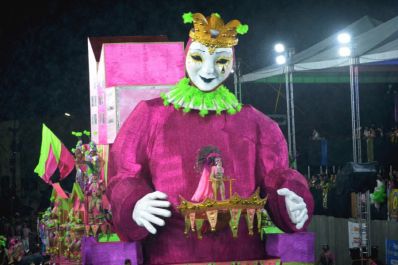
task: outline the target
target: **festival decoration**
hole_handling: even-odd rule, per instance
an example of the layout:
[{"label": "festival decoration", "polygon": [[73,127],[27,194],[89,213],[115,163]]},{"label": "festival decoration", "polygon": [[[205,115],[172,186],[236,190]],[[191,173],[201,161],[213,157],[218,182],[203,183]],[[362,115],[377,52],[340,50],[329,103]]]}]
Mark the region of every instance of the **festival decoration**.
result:
[{"label": "festival decoration", "polygon": [[[81,241],[84,236],[101,236],[103,240],[112,237],[111,232],[108,228],[108,220],[105,218],[106,214],[105,209],[102,204],[102,199],[105,189],[105,183],[101,179],[104,162],[103,158],[99,155],[103,151],[98,149],[95,143],[90,140],[90,132],[86,131],[71,133],[78,138],[76,146],[73,150],[75,157],[72,157],[76,171],[76,180],[70,193],[65,192],[59,183],[52,183],[53,191],[50,199],[54,206],[48,209],[42,216],[40,220],[40,234],[43,242],[47,242],[43,251],[49,254],[54,262],[73,264],[80,264],[81,260]],[[86,145],[83,141],[84,136],[88,137],[89,141]]]},{"label": "festival decoration", "polygon": [[196,13],[189,15],[189,13],[183,15],[184,23],[187,23],[188,21],[192,21],[194,26],[190,31],[189,35],[192,40],[199,42],[210,48],[210,53],[214,52],[216,48],[227,47],[232,47],[238,44],[238,40],[236,37],[237,33],[242,34],[247,33],[248,29],[248,25],[243,25],[237,20],[233,20],[225,24],[220,15],[216,13],[211,14],[208,18],[199,13]]},{"label": "festival decoration", "polygon": [[[212,231],[216,231],[218,216],[222,215],[224,219],[230,217],[229,225],[233,235],[235,238],[237,235],[237,231],[241,214],[245,214],[247,216],[247,222],[249,229],[249,234],[253,236],[254,218],[256,211],[263,209],[267,201],[267,198],[262,199],[259,195],[259,189],[257,189],[253,195],[248,198],[242,198],[236,193],[226,200],[217,200],[210,198],[205,199],[203,202],[198,203],[189,201],[180,196],[181,202],[177,209],[185,216],[186,224],[184,233],[188,235],[187,224],[188,222],[190,225],[190,230],[193,232],[197,231],[199,233],[200,228],[205,220],[209,223]],[[261,219],[257,219],[257,227],[261,227]],[[198,234],[198,238],[202,239],[202,234]],[[198,220],[200,223],[200,227],[198,227]]]},{"label": "festival decoration", "polygon": [[[200,90],[198,99],[176,89],[166,93],[162,97],[140,102],[125,121],[112,146],[109,181],[107,195],[112,206],[113,226],[123,240],[142,240],[145,263],[153,264],[178,264],[227,261],[265,260],[266,256],[263,245],[257,232],[259,225],[258,212],[262,210],[266,202],[275,223],[287,232],[301,231],[308,225],[313,209],[313,201],[304,177],[296,171],[289,168],[288,154],[285,140],[277,124],[251,106],[242,106],[238,103],[220,108],[228,96],[222,95],[219,101],[208,97],[213,91],[215,95],[234,68],[234,45],[238,44],[237,33],[245,33],[249,29],[236,20],[224,24],[218,13],[206,18],[198,13],[183,16],[186,23],[193,23],[186,49],[185,66],[188,77],[180,81],[193,90]],[[198,148],[214,145],[224,152],[225,172],[222,178],[216,174],[211,177],[211,164],[206,167],[196,167],[195,158]],[[225,181],[234,187],[235,193],[227,194]],[[235,233],[239,238],[239,244],[229,240]],[[171,214],[170,208],[179,210],[180,214]],[[269,197],[261,198],[257,188]],[[239,222],[247,218],[247,227]],[[220,247],[216,252],[211,246]]]},{"label": "festival decoration", "polygon": [[[202,173],[196,190],[190,201],[187,200],[180,196],[181,202],[178,208],[185,217],[185,228],[184,233],[188,235],[189,227],[192,232],[198,231],[198,239],[202,239],[202,234],[194,221],[201,220],[207,220],[210,226],[212,233],[216,231],[219,214],[224,219],[229,218],[229,224],[233,237],[237,237],[238,228],[241,214],[245,214],[249,235],[253,235],[254,219],[257,212],[261,214],[261,209],[264,209],[267,199],[261,199],[259,195],[259,188],[250,198],[242,198],[237,194],[232,192],[232,181],[235,180],[224,176],[224,170],[220,150],[214,146],[207,146],[200,149],[197,156],[197,166],[202,167]],[[224,182],[229,182],[229,198],[226,200],[225,187]],[[257,215],[257,224],[258,232],[260,232],[261,222],[261,215]],[[221,198],[217,199],[220,191]],[[204,222],[200,222],[201,227]]]},{"label": "festival decoration", "polygon": [[46,183],[50,184],[52,183],[50,179],[58,167],[60,174],[60,178],[61,180],[68,176],[72,170],[74,166],[74,161],[73,157],[66,147],[62,143],[45,124],[43,124],[42,133],[42,140],[39,163],[34,170]]},{"label": "festival decoration", "polygon": [[204,92],[189,84],[190,82],[189,78],[184,78],[168,93],[162,93],[161,96],[164,101],[164,105],[167,106],[171,104],[177,109],[182,109],[184,113],[188,113],[193,109],[199,109],[200,116],[204,117],[209,114],[209,111],[215,111],[219,116],[223,110],[232,115],[240,111],[242,107],[242,104],[238,102],[234,94],[232,93],[223,85],[216,90],[209,92]]}]

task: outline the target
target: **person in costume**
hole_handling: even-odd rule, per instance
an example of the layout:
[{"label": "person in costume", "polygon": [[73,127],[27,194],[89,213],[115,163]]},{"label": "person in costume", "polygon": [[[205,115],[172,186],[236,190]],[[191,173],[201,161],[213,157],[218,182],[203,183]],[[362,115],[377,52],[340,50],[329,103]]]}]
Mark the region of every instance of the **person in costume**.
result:
[{"label": "person in costume", "polygon": [[145,264],[169,264],[226,261],[259,260],[266,258],[264,243],[257,234],[250,236],[244,222],[239,222],[238,239],[233,238],[228,228],[206,235],[200,240],[194,236],[186,237],[183,232],[184,219],[176,208],[180,201],[180,197],[190,198],[194,195],[200,179],[195,171],[196,152],[205,146],[215,146],[222,152],[225,175],[232,176],[237,180],[233,190],[243,197],[249,197],[259,186],[263,195],[268,195],[267,209],[276,225],[287,232],[303,231],[309,224],[314,205],[306,180],[300,173],[288,167],[288,153],[285,139],[276,122],[249,105],[242,105],[230,91],[222,84],[231,72],[234,64],[234,46],[238,43],[237,34],[247,33],[248,27],[237,20],[233,20],[225,24],[218,14],[213,14],[207,18],[199,13],[183,15],[184,22],[194,23],[186,49],[186,69],[188,77],[182,79],[172,90],[158,98],[139,103],[122,126],[112,147],[109,163],[109,181],[107,193],[112,209],[114,229],[123,241],[142,240]]},{"label": "person in costume", "polygon": [[101,213],[102,203],[102,195],[104,192],[104,188],[103,184],[99,179],[98,175],[94,174],[92,176],[91,183],[89,183],[87,195],[89,196],[89,214],[91,219],[93,220]]},{"label": "person in costume", "polygon": [[86,181],[85,171],[87,170],[86,168],[86,164],[84,158],[84,147],[81,140],[79,140],[74,151],[75,159],[76,179],[76,181],[80,186],[83,191],[85,189]]}]

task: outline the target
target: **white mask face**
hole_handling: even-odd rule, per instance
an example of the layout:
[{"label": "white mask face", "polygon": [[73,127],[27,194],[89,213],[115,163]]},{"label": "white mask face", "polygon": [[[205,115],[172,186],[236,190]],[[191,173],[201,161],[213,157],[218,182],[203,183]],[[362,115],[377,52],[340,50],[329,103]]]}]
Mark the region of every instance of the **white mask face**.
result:
[{"label": "white mask face", "polygon": [[198,42],[192,42],[187,53],[186,60],[186,70],[191,81],[196,87],[202,91],[211,91],[218,87],[229,75],[233,66],[233,48],[216,48],[214,52],[210,55],[209,49],[204,45]]}]

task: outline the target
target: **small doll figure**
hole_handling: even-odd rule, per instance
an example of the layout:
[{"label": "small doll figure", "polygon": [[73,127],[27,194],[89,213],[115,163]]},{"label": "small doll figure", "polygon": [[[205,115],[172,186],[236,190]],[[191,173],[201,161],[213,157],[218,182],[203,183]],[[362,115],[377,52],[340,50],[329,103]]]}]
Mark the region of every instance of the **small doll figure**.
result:
[{"label": "small doll figure", "polygon": [[214,164],[211,168],[211,170],[210,179],[212,183],[213,193],[213,197],[216,201],[217,200],[217,196],[219,190],[220,192],[222,201],[223,200],[225,200],[225,188],[223,176],[224,176],[224,170],[222,166],[222,162],[221,157],[218,156],[214,158]]}]

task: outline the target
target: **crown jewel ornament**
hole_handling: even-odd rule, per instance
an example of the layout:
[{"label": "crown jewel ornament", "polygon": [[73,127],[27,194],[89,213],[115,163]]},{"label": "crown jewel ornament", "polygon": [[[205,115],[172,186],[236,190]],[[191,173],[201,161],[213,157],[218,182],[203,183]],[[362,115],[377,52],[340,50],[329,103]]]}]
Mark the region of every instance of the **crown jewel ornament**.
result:
[{"label": "crown jewel ornament", "polygon": [[193,41],[197,41],[208,47],[210,52],[214,52],[216,48],[224,47],[225,48],[229,48],[234,46],[238,44],[237,34],[243,34],[247,33],[248,29],[248,25],[244,25],[238,20],[232,20],[225,24],[221,16],[217,13],[213,13],[207,18],[200,13],[193,13],[189,12],[184,14],[183,17],[184,23],[193,23],[194,27],[190,31],[189,36]]}]

